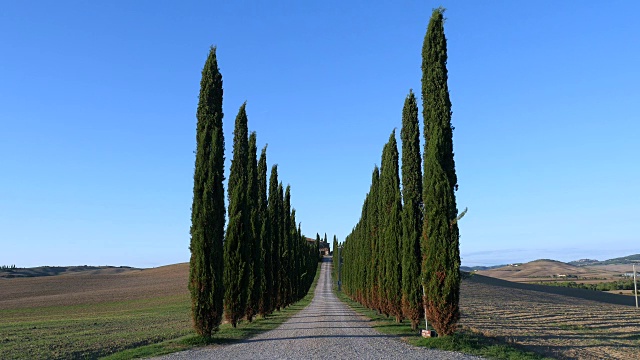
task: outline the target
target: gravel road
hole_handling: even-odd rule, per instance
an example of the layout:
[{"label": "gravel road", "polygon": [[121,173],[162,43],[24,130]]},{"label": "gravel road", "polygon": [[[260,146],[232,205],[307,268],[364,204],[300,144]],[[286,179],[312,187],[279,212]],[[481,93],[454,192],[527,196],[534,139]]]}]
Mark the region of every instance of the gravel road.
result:
[{"label": "gravel road", "polygon": [[278,328],[235,344],[194,349],[156,358],[164,360],[201,359],[431,359],[435,360],[446,359],[479,359],[478,357],[457,353],[415,347],[402,342],[394,337],[381,334],[370,327],[367,321],[343,303],[331,291],[331,262],[322,262],[320,277],[311,304]]}]

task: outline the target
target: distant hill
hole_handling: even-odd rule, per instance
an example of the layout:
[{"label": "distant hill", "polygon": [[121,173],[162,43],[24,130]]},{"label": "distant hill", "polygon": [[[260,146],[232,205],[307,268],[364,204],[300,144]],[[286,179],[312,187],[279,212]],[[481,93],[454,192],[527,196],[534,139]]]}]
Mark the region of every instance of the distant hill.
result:
[{"label": "distant hill", "polygon": [[471,267],[467,266],[462,266],[461,265],[460,270],[466,272],[470,272],[482,270],[488,270],[503,267],[508,265],[504,264],[501,264],[503,265],[483,266],[475,266]]},{"label": "distant hill", "polygon": [[591,259],[583,259],[569,262],[568,264],[576,266],[582,266],[605,265],[624,265],[638,263],[640,262],[640,254],[631,255],[602,261]]},{"label": "distant hill", "polygon": [[619,277],[619,273],[605,269],[595,269],[591,267],[582,267],[569,264],[558,261],[546,259],[543,259],[521,264],[514,264],[487,270],[481,270],[477,271],[478,274],[509,281],[518,282],[522,282],[565,281],[574,281],[578,280],[587,281],[599,281]]},{"label": "distant hill", "polygon": [[[82,271],[63,273],[57,276],[39,276],[8,279],[0,278],[0,310],[11,309],[91,304],[126,301],[140,299],[159,299],[159,297],[182,296],[188,304],[189,294],[187,287],[189,271],[189,263],[181,263],[154,268],[144,269],[138,269],[123,267],[93,267],[89,266],[67,267],[61,268],[80,269],[87,269]],[[89,307],[78,312],[93,311]],[[52,267],[58,270],[62,267]]]},{"label": "distant hill", "polygon": [[135,268],[126,266],[115,267],[113,266],[88,266],[66,266],[62,267],[56,266],[45,266],[29,268],[10,268],[0,269],[0,278],[24,278],[61,275],[66,274],[115,274],[135,270],[140,270]]}]

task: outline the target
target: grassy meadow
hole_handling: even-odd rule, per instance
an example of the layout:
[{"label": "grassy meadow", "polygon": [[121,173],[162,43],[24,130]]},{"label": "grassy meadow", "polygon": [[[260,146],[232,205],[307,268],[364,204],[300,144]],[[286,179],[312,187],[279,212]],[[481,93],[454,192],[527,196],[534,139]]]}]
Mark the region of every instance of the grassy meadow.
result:
[{"label": "grassy meadow", "polygon": [[179,264],[161,268],[132,271],[120,274],[65,275],[24,279],[0,279],[0,288],[5,291],[0,299],[0,359],[95,359],[105,357],[109,359],[126,359],[157,355],[183,350],[200,345],[234,342],[275,328],[309,304],[317,281],[317,276],[310,292],[304,299],[263,319],[259,318],[251,323],[243,321],[235,329],[224,323],[219,332],[208,342],[195,335],[191,325],[189,295],[187,290],[188,264]]}]

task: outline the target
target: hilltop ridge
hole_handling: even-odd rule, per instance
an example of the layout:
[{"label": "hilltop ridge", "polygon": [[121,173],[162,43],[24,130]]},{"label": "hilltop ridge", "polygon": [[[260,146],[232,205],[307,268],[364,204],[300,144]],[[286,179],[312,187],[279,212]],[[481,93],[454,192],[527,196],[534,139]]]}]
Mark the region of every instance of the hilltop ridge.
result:
[{"label": "hilltop ridge", "polygon": [[82,266],[44,266],[29,268],[6,268],[0,269],[0,278],[26,278],[48,276],[79,274],[116,274],[140,269],[127,266],[90,266],[84,265]]}]

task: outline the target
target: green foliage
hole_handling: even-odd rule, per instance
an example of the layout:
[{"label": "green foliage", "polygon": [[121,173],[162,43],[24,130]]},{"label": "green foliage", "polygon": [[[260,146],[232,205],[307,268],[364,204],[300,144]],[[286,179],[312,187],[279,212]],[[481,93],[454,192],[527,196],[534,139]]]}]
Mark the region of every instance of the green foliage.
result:
[{"label": "green foliage", "polygon": [[402,276],[401,271],[401,261],[400,240],[402,235],[401,222],[402,205],[401,200],[398,160],[399,156],[394,130],[391,134],[388,142],[383,149],[381,173],[380,177],[379,210],[384,216],[380,217],[381,237],[384,275],[382,285],[385,291],[385,304],[382,311],[395,317],[398,322],[402,320],[401,291]]},{"label": "green foliage", "polygon": [[417,101],[411,90],[405,101],[402,113],[402,128],[401,132],[402,146],[402,191],[404,203],[402,214],[402,308],[404,316],[410,319],[414,330],[423,316],[421,276],[421,260],[420,241],[422,226],[422,177],[420,147],[420,138]]},{"label": "green foliage", "polygon": [[366,209],[366,218],[364,225],[363,234],[360,236],[363,240],[371,249],[371,257],[369,262],[370,270],[367,274],[367,282],[368,287],[365,291],[369,292],[368,299],[368,307],[376,309],[380,312],[382,308],[381,294],[382,290],[380,286],[382,274],[381,267],[381,246],[379,230],[379,200],[378,202],[380,172],[378,166],[374,166],[372,174],[372,180],[369,193],[367,197],[369,204]]},{"label": "green foliage", "polygon": [[629,290],[634,290],[634,284],[632,278],[627,280],[621,280],[610,282],[594,283],[584,284],[586,283],[568,282],[538,282],[537,284],[549,286],[553,286],[584,289],[598,291],[606,291]]},{"label": "green foliage", "polygon": [[222,78],[217,65],[216,48],[212,46],[202,72],[201,84],[197,113],[196,152],[191,223],[190,258],[189,288],[191,295],[191,310],[194,328],[199,335],[209,336],[217,330],[222,318],[223,310],[223,268],[222,253],[225,215],[223,182],[224,178],[224,139],[222,125],[222,101],[223,97]]},{"label": "green foliage", "polygon": [[423,259],[422,268],[423,284],[426,294],[424,300],[428,317],[439,334],[450,335],[454,333],[459,316],[459,295],[460,277],[459,234],[457,222],[457,209],[454,191],[458,188],[453,155],[451,109],[447,81],[447,47],[443,24],[444,20],[443,15],[444,9],[439,8],[434,10],[428,27],[423,46],[422,81],[423,112],[425,124],[424,176],[423,197],[425,209],[422,244]]},{"label": "green foliage", "polygon": [[292,285],[292,281],[291,277],[292,273],[292,250],[291,227],[291,214],[290,191],[290,187],[288,184],[284,192],[282,212],[282,220],[281,227],[282,231],[281,244],[281,279],[282,283],[280,289],[281,307],[285,307],[293,301],[291,297]]},{"label": "green foliage", "polygon": [[279,280],[279,284],[277,296],[277,311],[286,306],[286,300],[284,296],[286,289],[287,283],[285,280],[285,270],[286,264],[283,263],[284,253],[287,246],[287,241],[285,238],[285,218],[284,189],[281,181],[277,189],[278,195],[276,200],[278,203],[277,225],[279,241],[279,247],[277,251],[279,259],[279,267],[277,270]]},{"label": "green foliage", "polygon": [[251,132],[249,136],[248,175],[248,185],[247,202],[250,215],[250,227],[249,240],[247,244],[249,255],[247,266],[249,267],[247,304],[245,314],[247,320],[252,321],[253,317],[258,311],[262,286],[263,270],[263,264],[261,254],[261,240],[260,242],[261,225],[259,212],[260,208],[258,192],[259,191],[258,180],[256,132]]},{"label": "green foliage", "polygon": [[240,108],[235,123],[233,152],[228,185],[229,207],[229,223],[225,234],[224,253],[224,281],[225,289],[224,306],[226,319],[235,327],[237,323],[245,314],[249,287],[250,253],[249,245],[252,241],[251,232],[249,204],[247,199],[248,187],[248,155],[249,151],[247,118],[246,111],[246,102]]},{"label": "green foliage", "polygon": [[315,243],[316,253],[318,258],[318,262],[321,262],[323,257],[320,253],[320,237],[318,233],[316,235],[316,239]]},{"label": "green foliage", "polygon": [[268,210],[268,219],[270,226],[270,249],[265,249],[271,255],[271,283],[269,287],[271,305],[269,309],[269,313],[280,309],[278,297],[280,292],[280,238],[281,240],[279,221],[281,215],[280,206],[280,198],[278,188],[278,180],[277,165],[272,165],[269,183]]},{"label": "green foliage", "polygon": [[267,190],[267,164],[266,155],[267,145],[262,149],[258,165],[258,214],[260,226],[259,247],[262,270],[259,275],[261,286],[260,288],[259,313],[262,317],[271,312],[271,298],[270,290],[272,282],[272,270],[271,247],[272,241],[270,233],[270,225],[268,213]]},{"label": "green foliage", "polygon": [[[336,236],[334,234],[331,251],[333,252],[332,259],[332,266],[333,264],[332,270],[332,274],[333,278],[337,281],[338,279],[337,275],[338,267],[338,241]],[[327,237],[325,232],[325,242]]]}]

